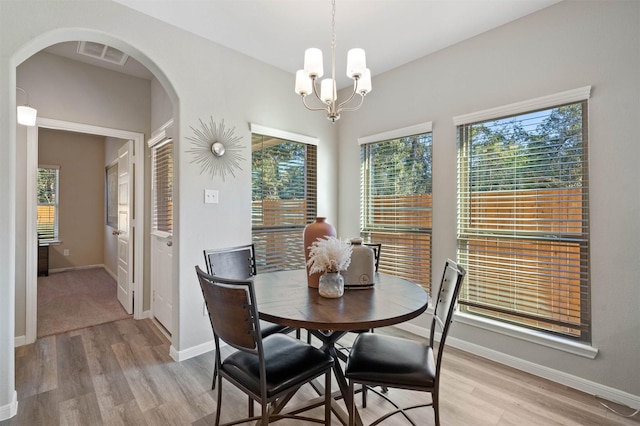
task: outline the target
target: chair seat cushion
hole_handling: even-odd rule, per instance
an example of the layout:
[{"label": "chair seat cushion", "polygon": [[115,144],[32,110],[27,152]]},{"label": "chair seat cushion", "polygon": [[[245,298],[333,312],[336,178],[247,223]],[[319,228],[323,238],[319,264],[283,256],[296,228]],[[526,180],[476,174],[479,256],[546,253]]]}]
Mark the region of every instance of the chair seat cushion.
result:
[{"label": "chair seat cushion", "polygon": [[260,324],[261,332],[263,338],[275,333],[279,333],[289,329],[289,327],[262,320],[260,320]]},{"label": "chair seat cushion", "polygon": [[432,388],[435,382],[436,370],[432,347],[421,342],[377,333],[363,333],[358,335],[351,349],[345,370],[345,377],[354,381],[414,389],[425,389]]},{"label": "chair seat cushion", "polygon": [[[306,382],[312,378],[320,375],[334,363],[332,356],[302,341],[285,334],[277,333],[263,339],[263,345],[265,361],[266,375],[267,397],[270,398],[284,390]],[[222,363],[221,371],[230,376],[255,393],[260,395],[260,384],[259,361],[257,355],[239,351],[227,357]]]}]

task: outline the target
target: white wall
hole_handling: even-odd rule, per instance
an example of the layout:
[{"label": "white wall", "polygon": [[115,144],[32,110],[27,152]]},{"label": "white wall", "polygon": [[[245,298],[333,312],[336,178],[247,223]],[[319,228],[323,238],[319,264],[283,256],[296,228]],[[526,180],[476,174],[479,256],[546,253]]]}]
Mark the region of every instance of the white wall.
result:
[{"label": "white wall", "polygon": [[[24,1],[0,1],[0,148],[5,155],[0,156],[0,197],[7,201],[0,208],[0,235],[7,236],[0,239],[0,387],[0,418],[7,417],[15,407],[14,356],[13,350],[15,290],[24,286],[24,282],[16,282],[16,264],[24,264],[24,253],[15,252],[15,236],[25,229],[15,230],[15,213],[24,207],[17,205],[16,144],[24,142],[23,129],[18,129],[20,138],[16,138],[15,111],[15,72],[17,66],[38,51],[54,43],[82,39],[109,44],[133,56],[153,72],[169,95],[174,108],[177,129],[176,168],[176,223],[174,241],[176,287],[174,300],[180,300],[174,307],[176,317],[172,345],[177,354],[207,342],[211,337],[210,326],[201,309],[201,294],[195,278],[194,265],[202,263],[202,248],[237,244],[251,239],[250,202],[250,137],[249,126],[251,122],[319,138],[319,212],[337,226],[337,195],[336,129],[320,114],[313,114],[304,109],[292,89],[293,76],[217,45],[166,25],[115,3],[104,0],[85,2],[70,1],[42,2]],[[211,117],[217,122],[224,120],[227,128],[235,128],[235,134],[242,137],[246,158],[235,178],[229,177],[225,181],[202,174],[188,153],[190,144],[185,138],[191,136],[200,119],[207,120]],[[142,126],[135,118],[115,117],[109,107],[116,99],[109,97],[96,106],[87,99],[79,99],[81,111],[69,111],[64,98],[56,97],[55,88],[39,84],[29,89],[31,104],[39,109],[41,116],[148,133],[150,116]],[[220,190],[220,204],[204,206],[201,195],[206,187]],[[64,96],[74,96],[74,87],[61,87]],[[100,106],[106,107],[105,116],[92,114]]]},{"label": "white wall", "polygon": [[640,221],[640,169],[637,165],[640,152],[637,124],[640,117],[640,3],[635,1],[566,1],[422,59],[374,78],[373,89],[359,112],[343,115],[339,129],[340,151],[339,222],[343,233],[356,235],[360,223],[352,205],[359,195],[357,138],[426,121],[433,121],[433,274],[436,283],[445,257],[456,257],[456,133],[451,117],[585,86],[592,85],[589,107],[589,139],[591,250],[591,305],[593,328],[593,344],[600,352],[593,360],[458,323],[452,327],[452,336],[465,342],[557,372],[557,377],[564,375],[619,390],[621,395],[640,405],[640,369],[638,363],[640,348]]}]

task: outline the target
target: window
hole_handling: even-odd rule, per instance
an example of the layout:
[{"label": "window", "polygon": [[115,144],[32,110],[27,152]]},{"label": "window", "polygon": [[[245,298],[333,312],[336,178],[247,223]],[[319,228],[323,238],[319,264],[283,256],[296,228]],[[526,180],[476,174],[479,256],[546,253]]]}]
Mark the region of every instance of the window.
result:
[{"label": "window", "polygon": [[317,213],[316,192],[316,149],[315,145],[263,134],[257,134],[252,126],[252,224],[253,240],[256,250],[256,261],[259,272],[301,268],[305,267],[303,236],[303,231],[306,225],[314,221]]},{"label": "window", "polygon": [[58,227],[59,215],[59,210],[58,206],[59,198],[59,166],[39,166],[37,180],[37,232],[39,241],[55,241],[59,240],[59,231]]},{"label": "window", "polygon": [[[466,282],[459,297],[461,311],[586,342],[590,341],[588,196],[587,103],[583,93],[579,93],[580,100],[469,123],[458,123],[458,238],[459,261],[467,268]],[[541,104],[557,100],[553,97]]]},{"label": "window", "polygon": [[379,271],[407,278],[430,291],[431,273],[432,188],[432,136],[429,122],[425,132],[361,145],[361,237],[367,242],[382,244]]},{"label": "window", "polygon": [[173,139],[164,139],[152,147],[152,204],[152,230],[157,233],[172,235],[173,215],[173,202],[172,198],[173,192]]}]

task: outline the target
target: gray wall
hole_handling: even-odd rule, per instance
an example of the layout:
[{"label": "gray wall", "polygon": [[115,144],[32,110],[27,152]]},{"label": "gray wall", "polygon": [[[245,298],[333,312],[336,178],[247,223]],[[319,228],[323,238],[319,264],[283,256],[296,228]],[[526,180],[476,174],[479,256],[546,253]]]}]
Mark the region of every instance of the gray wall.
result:
[{"label": "gray wall", "polygon": [[[359,199],[359,137],[426,121],[434,122],[434,266],[456,252],[455,132],[453,116],[592,84],[590,107],[590,133],[593,343],[600,351],[595,361],[460,324],[454,324],[453,337],[586,381],[592,381],[640,400],[637,360],[640,339],[639,230],[638,145],[635,126],[640,116],[640,3],[634,1],[592,2],[567,1],[374,78],[374,89],[359,112],[345,113],[338,126],[331,126],[322,115],[305,111],[292,89],[293,76],[108,1],[77,2],[73,1],[42,2],[24,1],[0,1],[0,150],[0,198],[9,201],[0,208],[0,262],[0,407],[10,407],[14,397],[14,315],[24,310],[15,294],[25,285],[16,268],[24,262],[24,254],[16,251],[16,240],[24,226],[16,226],[16,216],[25,210],[16,193],[23,179],[14,165],[24,154],[25,129],[15,126],[15,70],[22,62],[49,44],[81,38],[106,43],[129,53],[153,71],[174,105],[177,132],[176,167],[178,176],[176,202],[174,324],[172,350],[186,354],[209,343],[211,328],[201,313],[201,299],[192,268],[201,262],[201,249],[241,243],[250,240],[250,144],[248,122],[319,137],[319,212],[344,235],[356,235],[359,226],[354,201]],[[77,108],[67,105],[64,98],[74,87],[50,87],[43,82],[28,88],[31,102],[42,116],[149,133],[152,113],[149,105],[131,115],[108,108],[117,100],[111,97],[96,105],[83,98]],[[225,181],[202,174],[188,153],[192,127],[211,117],[233,128],[247,146],[241,172]],[[201,194],[206,187],[220,190],[220,205],[203,205]]]},{"label": "gray wall", "polygon": [[[52,44],[81,39],[105,43],[133,56],[152,71],[170,98],[176,123],[176,181],[174,247],[174,331],[172,337],[172,350],[179,356],[188,356],[191,351],[210,344],[211,332],[208,320],[202,313],[202,298],[194,274],[194,265],[202,263],[201,247],[218,247],[250,241],[251,235],[250,204],[250,139],[249,122],[317,137],[321,142],[318,153],[323,186],[319,189],[319,213],[337,225],[337,194],[336,131],[321,114],[311,114],[302,107],[292,88],[293,76],[183,31],[178,30],[111,1],[101,0],[84,2],[70,1],[45,2],[24,0],[0,2],[0,147],[6,155],[0,156],[0,196],[8,202],[0,207],[0,235],[7,235],[0,242],[0,387],[0,411],[14,408],[14,363],[13,342],[17,317],[24,316],[24,295],[19,299],[16,294],[24,291],[24,273],[17,270],[25,264],[24,253],[16,250],[16,236],[24,238],[24,224],[16,224],[16,215],[24,210],[24,204],[16,194],[19,184],[25,185],[14,163],[22,161],[25,130],[15,125],[15,100],[16,68],[35,53]],[[148,137],[151,124],[152,108],[149,103],[121,105],[120,100],[137,91],[138,87],[122,87],[103,98],[96,98],[91,92],[79,94],[74,87],[51,85],[33,78],[34,86],[24,87],[30,92],[30,103],[39,109],[39,116],[145,133]],[[211,119],[222,121],[243,139],[245,160],[235,178],[222,179],[201,173],[190,157],[188,139],[201,120]],[[220,203],[216,205],[203,205],[202,196],[204,188],[219,189]]]},{"label": "gray wall", "polygon": [[[339,127],[340,151],[339,221],[342,231],[355,236],[360,224],[350,205],[359,195],[357,138],[428,121],[433,121],[433,282],[437,282],[445,257],[456,257],[456,135],[452,117],[591,85],[592,89],[589,104],[589,133],[591,270],[593,346],[600,351],[594,360],[455,322],[451,336],[482,351],[494,351],[504,358],[513,357],[520,363],[539,366],[557,379],[571,374],[573,382],[593,382],[622,391],[621,397],[635,397],[636,404],[640,406],[640,370],[637,363],[640,350],[640,232],[640,190],[640,169],[637,165],[640,149],[637,125],[640,115],[640,1],[566,1],[374,78],[374,88],[360,111],[344,115]],[[418,323],[427,326],[423,317]]]}]

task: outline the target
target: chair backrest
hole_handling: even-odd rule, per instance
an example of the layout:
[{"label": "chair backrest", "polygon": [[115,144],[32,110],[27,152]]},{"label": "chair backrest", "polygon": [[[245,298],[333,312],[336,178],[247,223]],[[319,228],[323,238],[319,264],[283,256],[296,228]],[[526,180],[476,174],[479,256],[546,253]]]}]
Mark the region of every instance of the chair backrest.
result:
[{"label": "chair backrest", "polygon": [[255,250],[253,244],[220,249],[212,249],[204,250],[204,256],[208,274],[236,280],[244,280],[256,274]]},{"label": "chair backrest", "polygon": [[437,293],[437,297],[433,315],[430,333],[430,345],[434,347],[434,338],[437,330],[441,333],[437,349],[437,357],[436,366],[439,371],[445,341],[452,321],[459,292],[466,272],[460,265],[449,259],[445,262],[444,270],[439,288]]},{"label": "chair backrest", "polygon": [[236,349],[257,353],[261,351],[260,328],[252,280],[235,280],[212,275],[206,273],[196,266],[196,271],[207,308],[214,334],[214,338],[216,345],[216,350],[219,351],[219,338]]},{"label": "chair backrest", "polygon": [[363,245],[367,246],[373,249],[374,253],[375,265],[375,272],[378,272],[379,266],[380,256],[382,243],[363,243]]}]

